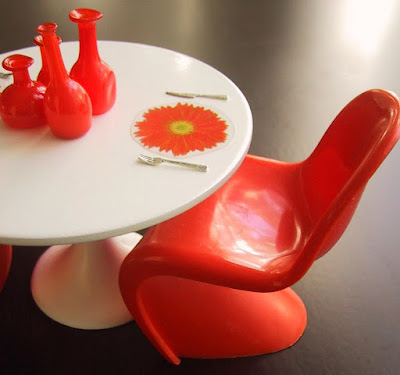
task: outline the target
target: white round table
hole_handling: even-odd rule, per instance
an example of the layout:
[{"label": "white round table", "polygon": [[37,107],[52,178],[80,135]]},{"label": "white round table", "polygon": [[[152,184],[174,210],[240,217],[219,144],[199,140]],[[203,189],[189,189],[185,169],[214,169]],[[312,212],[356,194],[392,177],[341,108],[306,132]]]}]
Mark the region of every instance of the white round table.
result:
[{"label": "white round table", "polygon": [[[33,297],[42,311],[55,320],[69,326],[87,329],[107,328],[127,322],[131,317],[124,305],[118,289],[118,270],[123,259],[141,237],[133,232],[151,226],[174,216],[194,206],[220,187],[240,165],[249,147],[252,133],[252,118],[249,106],[243,94],[227,77],[203,62],[166,49],[131,43],[98,41],[100,55],[114,70],[117,80],[117,99],[113,108],[106,114],[94,117],[90,131],[84,137],[70,141],[56,138],[47,126],[25,130],[14,130],[0,121],[0,243],[19,245],[52,245],[39,260],[33,271],[31,284]],[[227,138],[216,146],[178,156],[155,147],[150,148],[133,137],[135,126],[150,109],[175,108],[179,103],[211,111],[227,124]],[[137,158],[140,153],[208,165],[208,171],[204,173],[164,164],[154,167],[138,163]],[[224,101],[203,98],[183,99],[166,95],[165,91],[204,93],[228,95],[228,100]],[[33,57],[36,63],[29,69],[33,80],[41,68],[39,47],[32,47],[0,55],[1,60],[15,52]],[[77,58],[79,49],[78,42],[61,43],[61,49],[66,67],[70,69]],[[0,80],[0,91],[13,82],[11,78]]]}]

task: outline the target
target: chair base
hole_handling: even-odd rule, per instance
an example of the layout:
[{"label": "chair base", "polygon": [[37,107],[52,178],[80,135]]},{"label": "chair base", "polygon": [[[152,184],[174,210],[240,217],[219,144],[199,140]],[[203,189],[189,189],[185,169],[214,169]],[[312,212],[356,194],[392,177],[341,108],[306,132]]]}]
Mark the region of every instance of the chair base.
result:
[{"label": "chair base", "polygon": [[[165,341],[169,348],[164,348],[156,345],[165,357],[172,363],[179,364],[179,357],[204,358],[225,358],[250,356],[274,352],[290,347],[299,339],[305,330],[307,319],[306,310],[303,303],[296,293],[289,288],[280,291],[269,293],[259,293],[233,289],[187,280],[169,277],[157,277],[149,280],[141,285],[139,298],[142,302],[145,315],[150,319],[152,327]],[[168,355],[168,349],[172,350],[176,357]]]},{"label": "chair base", "polygon": [[31,280],[31,289],[34,300],[38,306],[47,316],[60,323],[70,327],[84,329],[101,329],[114,327],[131,321],[132,317],[122,299],[118,284],[118,276],[120,265],[125,257],[139,241],[143,237],[135,232],[129,234],[105,240],[71,245],[64,245],[52,246],[42,254],[34,268]]}]

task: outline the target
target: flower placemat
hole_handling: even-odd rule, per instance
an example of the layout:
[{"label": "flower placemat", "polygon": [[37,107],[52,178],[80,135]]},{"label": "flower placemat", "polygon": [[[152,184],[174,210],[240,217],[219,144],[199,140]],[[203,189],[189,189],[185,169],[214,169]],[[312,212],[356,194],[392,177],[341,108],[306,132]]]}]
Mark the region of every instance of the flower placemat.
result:
[{"label": "flower placemat", "polygon": [[178,102],[176,104],[160,106],[147,109],[138,115],[131,128],[131,137],[147,150],[161,154],[176,157],[190,156],[218,149],[226,145],[232,137],[234,132],[234,127],[220,111],[215,109],[211,109],[187,103]]}]

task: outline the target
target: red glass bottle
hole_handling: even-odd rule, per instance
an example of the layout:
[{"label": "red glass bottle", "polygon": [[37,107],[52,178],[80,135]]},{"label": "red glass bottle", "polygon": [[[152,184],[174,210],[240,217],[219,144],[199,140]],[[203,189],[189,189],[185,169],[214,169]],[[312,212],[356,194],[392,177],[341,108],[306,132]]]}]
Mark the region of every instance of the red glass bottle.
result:
[{"label": "red glass bottle", "polygon": [[96,34],[96,22],[104,16],[99,11],[84,8],[72,10],[69,15],[70,20],[78,24],[80,48],[78,59],[70,71],[70,76],[84,87],[90,96],[92,102],[94,115],[105,113],[112,107],[115,102],[116,96],[116,81],[115,74],[109,66],[101,60],[98,50]]},{"label": "red glass bottle", "polygon": [[[42,63],[42,67],[37,77],[37,81],[42,83],[46,86],[48,85],[50,80],[50,76],[48,68],[47,59],[43,45],[43,42],[42,35],[38,35],[34,37],[34,42],[38,47],[39,45],[41,55]],[[57,36],[59,44],[60,42],[61,44],[61,38]]]},{"label": "red glass bottle", "polygon": [[69,139],[77,138],[85,134],[91,128],[92,114],[92,106],[89,96],[82,86],[70,78],[66,70],[62,57],[57,36],[55,32],[58,26],[54,23],[45,23],[38,26],[37,31],[43,36],[43,46],[45,50],[50,75],[50,79],[44,100],[44,108],[47,121],[53,133],[60,138]]},{"label": "red glass bottle", "polygon": [[15,54],[4,59],[2,64],[5,69],[13,73],[14,83],[10,85],[5,89],[0,97],[0,115],[4,122],[10,126],[21,129],[33,127],[45,124],[46,122],[43,105],[46,88],[42,83],[36,82],[31,80],[28,69],[33,64],[34,59],[25,55]]}]

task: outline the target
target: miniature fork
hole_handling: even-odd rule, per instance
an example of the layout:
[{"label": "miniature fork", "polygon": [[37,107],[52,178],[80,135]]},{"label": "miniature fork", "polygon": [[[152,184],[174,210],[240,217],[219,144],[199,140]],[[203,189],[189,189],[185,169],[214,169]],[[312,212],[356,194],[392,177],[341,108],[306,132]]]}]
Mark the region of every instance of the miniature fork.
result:
[{"label": "miniature fork", "polygon": [[0,72],[0,79],[4,79],[9,77],[9,76],[13,74],[11,73],[6,73]]},{"label": "miniature fork", "polygon": [[184,93],[180,93],[167,91],[166,94],[169,95],[185,98],[197,98],[195,97],[214,99],[223,100],[227,100],[229,96],[225,95],[218,95],[204,94]]},{"label": "miniature fork", "polygon": [[164,159],[165,158],[147,156],[142,154],[138,155],[138,160],[143,163],[154,166],[156,166],[164,162],[184,167],[203,172],[207,172],[207,167],[206,165],[202,165],[184,162],[172,160]]}]

